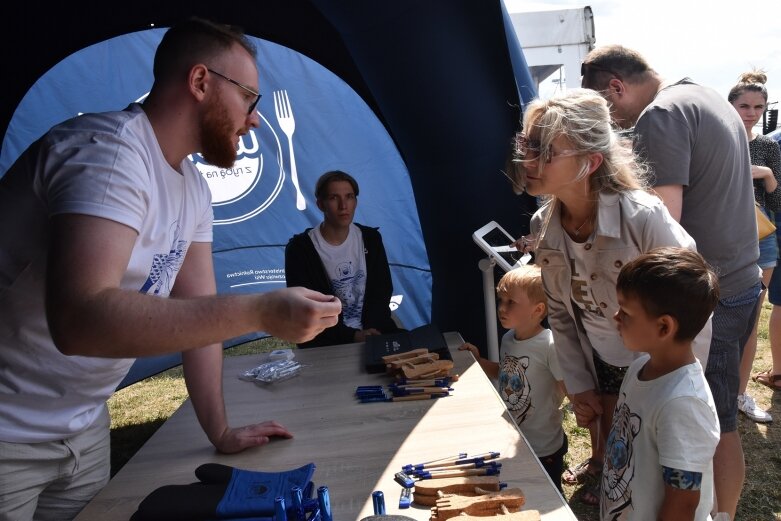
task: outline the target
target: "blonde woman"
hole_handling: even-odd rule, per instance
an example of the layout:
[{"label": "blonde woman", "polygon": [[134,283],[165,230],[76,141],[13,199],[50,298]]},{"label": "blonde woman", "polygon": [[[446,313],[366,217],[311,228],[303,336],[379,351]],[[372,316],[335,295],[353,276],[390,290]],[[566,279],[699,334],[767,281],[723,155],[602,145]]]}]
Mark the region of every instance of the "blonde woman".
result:
[{"label": "blonde woman", "polygon": [[[637,162],[628,144],[619,138],[611,126],[608,103],[594,91],[577,89],[545,101],[535,101],[526,108],[522,133],[515,138],[515,161],[511,170],[515,183],[532,195],[546,197],[546,203],[535,213],[531,224],[533,244],[521,247],[536,250],[536,261],[541,267],[549,309],[549,319],[564,380],[579,425],[594,427],[598,441],[590,460],[569,471],[574,482],[585,472],[597,478],[602,467],[605,443],[624,374],[636,355],[625,348],[613,320],[618,308],[615,286],[620,267],[640,254],[661,246],[679,246],[695,250],[695,242],[670,215],[661,200],[647,190],[645,166]],[[581,498],[585,503],[598,504],[600,491],[596,488],[585,491]],[[708,343],[698,339],[700,361]]]}]

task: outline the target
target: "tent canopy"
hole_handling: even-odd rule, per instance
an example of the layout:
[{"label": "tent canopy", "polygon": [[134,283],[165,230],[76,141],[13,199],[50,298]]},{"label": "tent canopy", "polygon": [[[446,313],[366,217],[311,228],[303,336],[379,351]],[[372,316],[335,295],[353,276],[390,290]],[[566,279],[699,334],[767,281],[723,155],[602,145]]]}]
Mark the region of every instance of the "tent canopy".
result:
[{"label": "tent canopy", "polygon": [[[472,232],[490,220],[498,221],[515,237],[527,232],[534,201],[526,196],[515,196],[501,173],[509,139],[518,126],[522,96],[526,102],[536,94],[502,1],[464,0],[420,2],[409,0],[382,3],[353,0],[269,0],[255,4],[191,1],[185,10],[165,2],[122,4],[75,2],[55,5],[40,17],[40,6],[26,5],[9,14],[0,37],[6,49],[15,49],[32,38],[42,39],[33,52],[6,53],[5,77],[0,112],[0,135],[5,133],[16,107],[36,80],[63,59],[81,49],[116,36],[157,27],[166,27],[192,14],[242,27],[248,35],[279,44],[306,56],[342,79],[363,101],[387,131],[408,171],[432,275],[431,320],[443,330],[459,330],[467,340],[483,345],[485,334],[481,275],[476,263],[484,256],[471,240]],[[388,251],[403,244],[385,244]]]}]

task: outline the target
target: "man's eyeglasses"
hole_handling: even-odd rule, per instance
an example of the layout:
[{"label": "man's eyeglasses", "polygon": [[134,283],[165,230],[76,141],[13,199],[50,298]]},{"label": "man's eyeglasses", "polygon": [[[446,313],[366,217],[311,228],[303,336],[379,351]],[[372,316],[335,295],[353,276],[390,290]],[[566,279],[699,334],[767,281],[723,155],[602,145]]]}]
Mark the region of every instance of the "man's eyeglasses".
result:
[{"label": "man's eyeglasses", "polygon": [[237,86],[255,96],[249,106],[247,114],[251,114],[256,107],[261,97],[261,94],[249,87],[223,74],[213,70],[209,68],[207,68],[208,71]]},{"label": "man's eyeglasses", "polygon": [[584,152],[572,149],[566,149],[557,151],[553,151],[552,147],[550,146],[543,150],[541,144],[538,140],[533,140],[529,138],[523,133],[519,133],[516,137],[516,152],[522,161],[534,161],[539,160],[545,163],[551,163],[554,158],[580,155]]}]

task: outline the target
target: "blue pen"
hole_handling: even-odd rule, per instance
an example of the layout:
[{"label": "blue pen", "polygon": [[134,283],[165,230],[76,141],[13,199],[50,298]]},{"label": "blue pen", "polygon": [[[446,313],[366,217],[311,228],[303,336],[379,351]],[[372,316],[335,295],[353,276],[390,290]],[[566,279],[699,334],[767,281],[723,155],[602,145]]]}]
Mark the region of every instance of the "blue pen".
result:
[{"label": "blue pen", "polygon": [[411,488],[402,488],[401,491],[399,501],[399,509],[405,509],[411,506]]},{"label": "blue pen", "polygon": [[425,474],[433,476],[447,472],[451,472],[474,469],[500,469],[502,465],[501,463],[491,462],[487,463],[478,462],[474,463],[454,466],[441,467],[437,467],[426,469],[413,469],[408,472],[415,476]]},{"label": "blue pen", "polygon": [[404,488],[408,489],[414,487],[415,480],[403,471],[395,474],[393,479]]},{"label": "blue pen", "polygon": [[379,391],[365,391],[357,393],[356,392],[356,397],[360,399],[362,398],[371,397],[387,397],[388,395],[385,391],[381,390],[377,390]]},{"label": "blue pen", "polygon": [[389,402],[406,401],[421,400],[434,399],[449,396],[449,393],[433,393],[429,394],[413,394],[401,396],[371,396],[361,397],[360,400],[362,403],[375,402]]},{"label": "blue pen", "polygon": [[480,454],[473,456],[469,458],[461,459],[455,461],[454,464],[468,463],[478,459],[485,460],[489,460],[498,458],[500,454],[499,452],[489,452]]},{"label": "blue pen", "polygon": [[287,517],[284,497],[278,495],[274,501],[275,512],[274,517],[274,521],[287,521]]},{"label": "blue pen", "polygon": [[467,457],[467,453],[462,452],[457,455],[453,456],[449,456],[417,464],[408,464],[403,466],[402,469],[406,472],[415,469],[422,469],[428,466],[435,466],[438,464],[450,464],[450,462]]},{"label": "blue pen", "polygon": [[291,489],[291,499],[292,497],[291,508],[295,517],[295,521],[306,521],[305,512],[303,506],[303,492],[301,488],[297,486],[293,486]]},{"label": "blue pen", "polygon": [[410,387],[388,386],[394,395],[404,395],[418,393],[448,392],[453,391],[453,388],[445,387]]},{"label": "blue pen", "polygon": [[386,511],[385,508],[384,495],[382,491],[374,491],[372,494],[373,507],[374,515],[385,515]]},{"label": "blue pen", "polygon": [[318,503],[322,521],[333,521],[329,494],[327,486],[320,486],[317,490]]},{"label": "blue pen", "polygon": [[416,477],[420,479],[430,479],[450,477],[457,477],[475,475],[488,475],[486,476],[497,475],[500,473],[500,469],[496,467],[484,467],[479,469],[454,470],[450,471],[432,472],[434,471],[426,471],[416,474]]},{"label": "blue pen", "polygon": [[418,380],[402,378],[396,381],[395,385],[405,385],[428,386],[440,386],[442,387],[449,386],[452,381],[452,379],[448,377],[444,378],[429,380]]},{"label": "blue pen", "polygon": [[365,394],[369,394],[383,392],[383,386],[359,386],[356,389],[355,395],[360,396]]}]

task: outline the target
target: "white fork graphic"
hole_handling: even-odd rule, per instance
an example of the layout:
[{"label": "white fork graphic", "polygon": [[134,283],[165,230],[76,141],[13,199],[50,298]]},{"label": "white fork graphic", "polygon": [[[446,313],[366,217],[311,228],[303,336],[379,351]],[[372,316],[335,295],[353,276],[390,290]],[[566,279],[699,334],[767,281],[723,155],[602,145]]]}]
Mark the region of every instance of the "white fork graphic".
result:
[{"label": "white fork graphic", "polygon": [[286,90],[274,91],[275,112],[280,127],[287,137],[289,146],[290,167],[291,179],[296,191],[296,208],[301,211],[306,209],[306,202],[299,186],[292,138],[295,131],[295,121],[289,99]]}]

